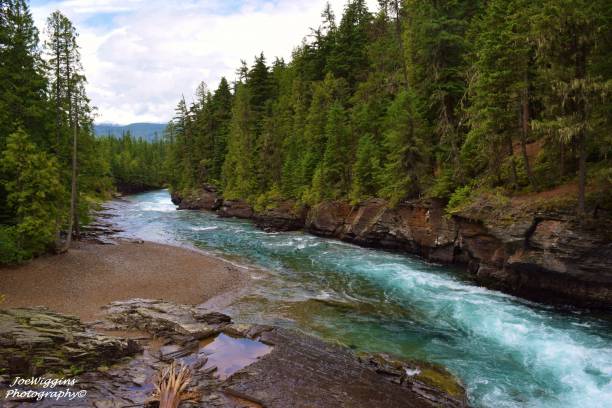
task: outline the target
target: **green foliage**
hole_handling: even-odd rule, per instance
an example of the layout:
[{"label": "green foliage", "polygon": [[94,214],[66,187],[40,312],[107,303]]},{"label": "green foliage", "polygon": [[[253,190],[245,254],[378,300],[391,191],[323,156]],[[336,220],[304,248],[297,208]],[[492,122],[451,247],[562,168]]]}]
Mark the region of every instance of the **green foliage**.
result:
[{"label": "green foliage", "polygon": [[426,128],[420,115],[415,95],[408,91],[401,91],[389,107],[385,122],[385,149],[387,153],[387,157],[382,175],[382,188],[379,192],[381,196],[390,200],[392,204],[396,204],[402,199],[416,196],[421,192],[426,181],[425,177],[429,158],[429,147],[425,142],[425,134]]},{"label": "green foliage", "polygon": [[48,57],[46,64],[42,59],[37,30],[26,2],[22,0],[0,0],[0,263],[18,263],[56,247],[61,237],[67,237],[63,247],[67,249],[71,236],[78,237],[80,224],[88,222],[90,207],[108,195],[114,184],[142,182],[152,185],[151,179],[160,180],[160,169],[168,169],[164,156],[165,144],[146,145],[140,142],[101,140],[95,139],[92,129],[93,115],[85,90],[86,79],[82,73],[76,29],[70,20],[56,10],[47,20],[47,39],[43,47]]},{"label": "green foliage", "polygon": [[[170,177],[167,173],[165,167],[166,158],[169,153],[170,145],[166,140],[160,139],[149,142],[145,140],[133,138],[128,131],[120,138],[109,136],[98,139],[96,150],[99,156],[98,173],[94,180],[100,183],[105,177],[112,180],[119,190],[125,192],[136,192],[164,186]],[[103,191],[108,189],[108,184],[95,187]]]},{"label": "green foliage", "polygon": [[[576,178],[595,180],[586,170],[601,162],[607,169],[611,153],[610,86],[612,74],[612,37],[609,29],[612,10],[605,1],[503,0],[480,1],[460,0],[442,2],[429,0],[381,1],[377,13],[371,13],[362,0],[348,1],[338,25],[330,7],[325,7],[321,24],[294,51],[291,62],[277,59],[269,66],[261,53],[250,66],[243,60],[233,96],[224,84],[224,109],[211,113],[220,88],[213,94],[197,91],[199,102],[189,109],[182,101],[175,124],[171,185],[177,189],[212,183],[228,198],[246,200],[261,210],[289,198],[300,204],[315,204],[323,200],[339,199],[354,202],[378,196],[394,203],[425,196],[451,200],[454,207],[463,201],[466,184],[513,193],[551,187]],[[224,148],[214,148],[216,141],[222,139]],[[227,130],[218,138],[217,128]]]},{"label": "green foliage", "polygon": [[471,196],[472,191],[472,187],[469,185],[465,185],[465,186],[457,188],[450,197],[446,210],[450,213],[455,212],[461,209],[464,205],[468,203]]},{"label": "green foliage", "polygon": [[6,149],[3,153],[0,171],[5,182],[4,187],[7,193],[7,204],[15,213],[15,227],[5,229],[4,233],[9,237],[11,241],[4,250],[9,261],[18,261],[24,258],[42,253],[54,242],[57,231],[56,219],[58,215],[57,200],[62,197],[63,190],[58,175],[58,165],[55,159],[37,149],[23,130],[19,130],[8,137]]},{"label": "green foliage", "polygon": [[27,259],[32,255],[27,252],[18,244],[20,239],[15,226],[6,226],[2,225],[0,228],[0,264],[8,265],[17,264]]},{"label": "green foliage", "polygon": [[362,200],[376,196],[379,189],[379,181],[381,169],[380,162],[380,152],[373,139],[370,135],[365,135],[360,138],[358,145],[355,162],[352,171],[353,177],[350,197],[352,202],[356,203]]}]

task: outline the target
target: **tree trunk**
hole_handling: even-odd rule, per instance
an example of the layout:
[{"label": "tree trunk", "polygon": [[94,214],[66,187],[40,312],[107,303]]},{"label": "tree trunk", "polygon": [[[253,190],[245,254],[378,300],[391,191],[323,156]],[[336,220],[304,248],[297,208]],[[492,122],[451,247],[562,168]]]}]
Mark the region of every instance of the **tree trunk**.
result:
[{"label": "tree trunk", "polygon": [[[80,227],[78,206],[79,202],[78,185],[78,143],[79,125],[78,116],[74,115],[76,116],[74,121],[75,127],[75,131],[73,145],[74,152],[73,153],[73,178],[72,182],[75,193],[74,198],[74,208],[73,217],[75,237],[78,240],[80,240]],[[78,115],[78,109],[76,109],[77,113]]]},{"label": "tree trunk", "polygon": [[[579,134],[578,140],[578,153],[579,157],[578,174],[578,214],[585,215],[585,200],[586,178],[586,165],[587,153],[586,149],[587,137],[586,130],[582,130]],[[583,80],[586,76],[586,64],[587,48],[583,43],[576,54],[576,66],[575,70],[577,79]],[[586,104],[584,99],[579,99],[577,112],[578,111],[582,123],[586,123],[587,119]]]},{"label": "tree trunk", "polygon": [[529,104],[529,91],[527,87],[523,92],[522,103],[522,113],[521,117],[522,121],[521,138],[520,142],[521,146],[521,150],[523,158],[525,169],[528,179],[529,183],[531,187],[535,187],[535,181],[532,172],[528,157],[526,145],[528,137],[529,131],[529,121],[530,117]]},{"label": "tree trunk", "polygon": [[395,14],[396,12],[395,26],[398,43],[401,51],[400,56],[402,60],[402,72],[404,81],[404,85],[405,89],[409,89],[408,71],[405,54],[405,51],[402,33],[401,8],[399,4],[399,0],[395,0],[392,2],[392,6],[394,9]]},{"label": "tree trunk", "polygon": [[511,181],[514,189],[516,187],[518,183],[518,177],[517,173],[516,164],[514,160],[513,144],[512,139],[510,136],[506,136],[507,152],[509,159],[510,157],[511,163]]},{"label": "tree trunk", "polygon": [[559,176],[561,180],[565,175],[565,146],[563,142],[559,142],[560,153],[559,168]]},{"label": "tree trunk", "polygon": [[585,214],[585,201],[586,179],[586,138],[583,132],[579,139],[579,157],[578,192],[578,210],[579,214]]},{"label": "tree trunk", "polygon": [[69,220],[66,240],[62,252],[66,252],[70,247],[72,239],[72,234],[73,230],[76,211],[76,189],[77,185],[76,180],[77,145],[77,132],[76,127],[73,127],[73,137],[72,160],[72,170],[71,193]]},{"label": "tree trunk", "polygon": [[[59,38],[56,33],[55,45],[56,49],[55,80],[56,80],[55,87],[56,94],[55,97],[55,129],[56,137],[55,152],[61,158],[61,84],[60,80],[61,76],[60,62],[61,54],[60,56]],[[58,214],[56,218],[56,249],[60,248],[61,240],[61,218]]]}]

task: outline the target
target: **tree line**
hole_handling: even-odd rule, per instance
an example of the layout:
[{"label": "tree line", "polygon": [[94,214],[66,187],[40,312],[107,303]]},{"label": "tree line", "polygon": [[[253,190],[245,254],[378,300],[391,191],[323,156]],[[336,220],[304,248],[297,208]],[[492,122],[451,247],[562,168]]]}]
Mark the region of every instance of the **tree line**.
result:
[{"label": "tree line", "polygon": [[85,92],[86,81],[80,59],[77,31],[72,22],[59,11],[55,11],[48,17],[45,28],[47,40],[42,45],[27,3],[23,0],[0,0],[0,263],[17,263],[50,250],[61,252],[69,248],[73,237],[79,237],[81,225],[88,221],[90,209],[114,190],[114,184],[137,182],[147,186],[162,186],[163,176],[156,165],[166,150],[162,142],[147,145],[126,135],[122,140],[96,139],[92,130],[94,111]]},{"label": "tree line", "polygon": [[295,48],[290,63],[278,58],[269,63],[261,53],[250,66],[243,60],[231,85],[224,77],[214,92],[201,83],[190,106],[181,98],[172,124],[173,142],[170,154],[174,167],[169,179],[173,189],[180,192],[198,188],[206,183],[216,185],[227,199],[243,199],[260,208],[288,198],[307,205],[338,198],[355,202],[376,196],[394,203],[418,197],[435,197],[456,202],[476,191],[500,189],[507,193],[544,190],[568,182],[578,183],[577,210],[584,212],[588,186],[597,183],[612,184],[611,80],[612,76],[612,8],[607,0],[452,0],[380,0],[377,12],[369,11],[364,0],[349,0],[338,23],[329,4],[323,10],[321,23]]}]

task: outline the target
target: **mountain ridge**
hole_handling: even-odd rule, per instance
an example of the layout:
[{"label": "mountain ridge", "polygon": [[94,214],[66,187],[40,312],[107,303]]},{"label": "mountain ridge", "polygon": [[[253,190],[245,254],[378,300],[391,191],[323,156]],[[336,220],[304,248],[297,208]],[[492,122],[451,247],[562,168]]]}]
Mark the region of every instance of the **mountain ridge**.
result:
[{"label": "mountain ridge", "polygon": [[125,133],[129,131],[132,136],[136,138],[141,138],[150,141],[161,138],[167,125],[164,123],[142,122],[130,123],[132,124],[122,125],[107,123],[94,124],[94,132],[97,137],[107,136],[120,137]]}]

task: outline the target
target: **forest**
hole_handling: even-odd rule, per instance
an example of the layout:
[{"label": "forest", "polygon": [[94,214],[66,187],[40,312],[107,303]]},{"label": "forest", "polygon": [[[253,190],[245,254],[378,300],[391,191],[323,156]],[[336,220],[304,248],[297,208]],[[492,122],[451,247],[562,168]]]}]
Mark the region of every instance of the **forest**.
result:
[{"label": "forest", "polygon": [[61,252],[68,250],[73,236],[79,238],[80,226],[88,221],[89,212],[102,200],[109,198],[112,191],[125,185],[142,189],[162,186],[160,165],[166,145],[163,141],[149,143],[133,138],[127,133],[122,139],[95,138],[92,129],[95,112],[85,92],[86,81],[81,63],[76,29],[70,20],[57,10],[48,17],[46,27],[47,39],[42,45],[28,5],[24,0],[0,0],[0,264],[17,263],[48,251]]},{"label": "forest", "polygon": [[575,185],[574,208],[581,215],[595,208],[609,208],[612,185],[612,29],[612,6],[608,0],[426,0],[380,0],[378,10],[370,12],[364,0],[349,1],[338,19],[329,5],[322,11],[322,21],[294,48],[290,62],[277,58],[269,62],[262,52],[250,64],[243,60],[232,81],[222,78],[214,91],[202,83],[195,91],[193,103],[181,98],[162,140],[148,142],[129,136],[95,138],[92,129],[96,111],[87,97],[76,28],[59,10],[47,18],[46,39],[42,44],[25,0],[0,0],[0,263],[16,263],[48,251],[65,251],[88,218],[89,210],[116,189],[131,192],[166,186],[181,194],[212,184],[228,199],[243,199],[260,210],[287,199],[299,205],[313,205],[325,200],[346,200],[354,203],[373,197],[385,198],[392,205],[415,198],[438,198],[447,203],[449,210],[486,191],[507,196],[549,190],[561,185]]},{"label": "forest", "polygon": [[575,210],[585,212],[588,206],[609,206],[609,198],[596,193],[610,190],[612,175],[611,98],[612,80],[612,5],[607,0],[454,0],[450,1],[380,0],[377,12],[370,12],[364,0],[351,0],[338,20],[329,5],[323,10],[321,23],[294,50],[290,62],[278,58],[268,62],[262,52],[251,65],[243,60],[231,85],[224,77],[214,92],[201,83],[191,105],[181,98],[172,125],[173,138],[171,188],[181,194],[211,183],[221,190],[226,199],[244,199],[259,210],[289,198],[302,205],[312,205],[325,200],[348,200],[354,203],[374,196],[386,199],[393,205],[408,199],[435,197],[447,201],[450,209],[486,190],[506,195],[543,191],[565,184],[574,185]]}]

